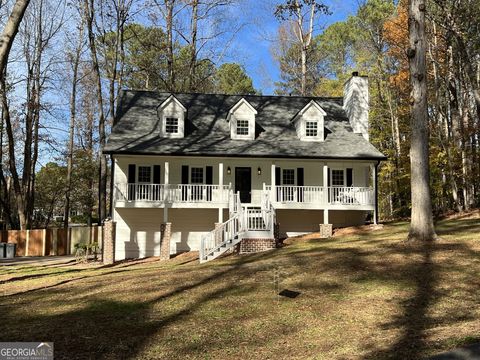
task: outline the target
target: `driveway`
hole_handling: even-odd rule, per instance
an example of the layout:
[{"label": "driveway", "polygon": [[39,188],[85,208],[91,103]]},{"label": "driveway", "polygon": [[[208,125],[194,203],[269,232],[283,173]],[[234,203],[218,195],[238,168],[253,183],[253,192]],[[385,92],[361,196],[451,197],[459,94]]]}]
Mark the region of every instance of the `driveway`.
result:
[{"label": "driveway", "polygon": [[61,265],[70,263],[75,261],[75,257],[72,255],[68,255],[64,256],[53,256],[31,257],[16,257],[12,259],[0,259],[0,266],[20,266],[24,265],[35,266],[42,266]]}]

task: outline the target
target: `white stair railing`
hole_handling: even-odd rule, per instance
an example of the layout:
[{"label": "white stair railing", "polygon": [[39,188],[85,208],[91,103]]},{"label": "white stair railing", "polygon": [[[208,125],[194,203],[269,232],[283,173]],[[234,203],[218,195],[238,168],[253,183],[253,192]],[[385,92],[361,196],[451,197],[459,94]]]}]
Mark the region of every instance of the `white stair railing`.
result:
[{"label": "white stair railing", "polygon": [[221,224],[216,228],[203,236],[202,235],[199,254],[201,264],[202,263],[211,260],[220,255],[229,249],[234,245],[240,241],[240,233],[245,230],[244,215],[243,209],[241,205],[239,193],[235,194],[231,193],[231,200],[229,204],[230,214],[230,218],[225,222]]}]

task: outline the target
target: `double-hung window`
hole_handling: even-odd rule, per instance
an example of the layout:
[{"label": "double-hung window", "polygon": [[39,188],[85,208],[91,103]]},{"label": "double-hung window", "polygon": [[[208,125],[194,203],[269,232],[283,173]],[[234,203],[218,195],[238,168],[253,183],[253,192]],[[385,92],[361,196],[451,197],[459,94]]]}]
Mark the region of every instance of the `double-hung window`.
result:
[{"label": "double-hung window", "polygon": [[138,166],[138,183],[151,183],[152,170],[151,166]]},{"label": "double-hung window", "polygon": [[236,128],[237,135],[244,136],[248,136],[249,134],[249,121],[247,120],[237,119]]},{"label": "double-hung window", "polygon": [[338,170],[332,169],[331,172],[331,182],[332,186],[345,186],[344,170]]},{"label": "double-hung window", "polygon": [[168,134],[178,134],[179,132],[179,119],[176,117],[166,117],[165,120],[165,133]]},{"label": "double-hung window", "polygon": [[317,137],[318,135],[318,122],[316,121],[306,121],[305,126],[305,133],[306,137]]}]

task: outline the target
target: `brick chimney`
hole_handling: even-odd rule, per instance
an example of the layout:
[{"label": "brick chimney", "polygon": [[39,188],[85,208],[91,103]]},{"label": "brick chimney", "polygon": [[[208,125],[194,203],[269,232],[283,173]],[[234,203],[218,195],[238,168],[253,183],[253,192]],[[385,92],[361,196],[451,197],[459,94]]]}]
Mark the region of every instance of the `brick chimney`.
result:
[{"label": "brick chimney", "polygon": [[369,120],[368,122],[369,114],[369,94],[368,77],[364,76],[359,76],[359,72],[353,72],[351,78],[344,84],[344,96],[343,107],[348,117],[354,132],[362,134],[365,139],[369,140]]}]

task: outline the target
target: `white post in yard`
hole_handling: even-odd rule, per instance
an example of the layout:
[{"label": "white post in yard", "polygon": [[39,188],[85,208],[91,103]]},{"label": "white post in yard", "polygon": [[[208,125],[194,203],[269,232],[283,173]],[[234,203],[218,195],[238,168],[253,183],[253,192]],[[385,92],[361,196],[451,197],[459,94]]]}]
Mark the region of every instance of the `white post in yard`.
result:
[{"label": "white post in yard", "polygon": [[[223,163],[219,163],[219,185],[218,196],[220,203],[224,202],[225,196],[224,190],[223,188],[224,184],[224,180],[223,175],[224,177],[224,168]],[[223,223],[223,209],[222,205],[220,205],[218,212],[218,221],[219,223]]]},{"label": "white post in yard", "polygon": [[275,202],[276,198],[276,167],[275,163],[272,163],[271,168],[271,194],[270,194],[272,203],[273,202]]}]

